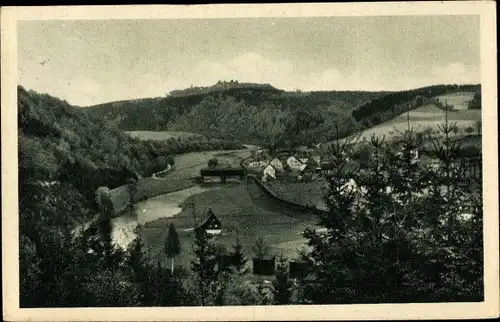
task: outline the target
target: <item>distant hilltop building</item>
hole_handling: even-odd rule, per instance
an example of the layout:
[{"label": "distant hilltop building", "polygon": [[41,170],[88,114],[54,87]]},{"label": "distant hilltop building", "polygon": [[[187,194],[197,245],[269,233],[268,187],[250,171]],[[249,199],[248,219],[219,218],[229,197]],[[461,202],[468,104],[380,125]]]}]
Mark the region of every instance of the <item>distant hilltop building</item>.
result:
[{"label": "distant hilltop building", "polygon": [[167,96],[172,96],[176,97],[183,96],[196,95],[205,94],[213,92],[226,90],[233,89],[276,89],[269,84],[247,83],[241,83],[236,80],[231,80],[229,81],[218,81],[215,85],[203,87],[193,86],[189,88],[180,90],[174,90],[167,94]]}]

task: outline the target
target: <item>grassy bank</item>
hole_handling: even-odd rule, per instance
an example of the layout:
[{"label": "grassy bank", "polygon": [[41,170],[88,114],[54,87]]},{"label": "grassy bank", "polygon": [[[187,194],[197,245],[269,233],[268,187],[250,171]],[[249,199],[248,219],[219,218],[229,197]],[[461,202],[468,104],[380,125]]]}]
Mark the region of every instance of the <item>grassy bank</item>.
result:
[{"label": "grassy bank", "polygon": [[[439,126],[445,123],[445,111],[439,108],[434,104],[428,104],[409,112],[410,123],[416,132],[422,132],[428,128],[437,131]],[[407,116],[405,112],[389,121],[383,123],[369,129],[364,130],[361,134],[361,138],[365,137],[368,139],[374,134],[380,137],[384,135],[389,138],[399,131],[404,132],[407,128]],[[476,121],[481,121],[481,110],[458,109],[460,110],[449,111],[448,116],[449,121],[456,123],[459,129],[463,130],[468,127],[475,128]],[[456,104],[466,104],[457,101]],[[461,136],[464,134],[458,133],[456,134]]]},{"label": "grassy bank", "polygon": [[125,133],[129,134],[131,137],[136,138],[142,140],[146,140],[165,141],[171,138],[178,139],[176,138],[184,139],[192,137],[199,138],[203,138],[203,135],[195,133],[188,132],[174,131],[126,131]]},{"label": "grassy bank", "polygon": [[194,220],[192,203],[198,218],[210,207],[221,221],[223,234],[215,238],[216,242],[224,246],[227,250],[231,250],[238,234],[247,257],[251,258],[253,254],[251,250],[257,236],[262,237],[271,247],[271,252],[277,255],[281,253],[288,257],[295,257],[297,248],[305,247],[305,241],[300,234],[307,227],[315,227],[315,215],[303,212],[299,212],[275,202],[264,194],[259,187],[252,183],[247,184],[229,184],[220,189],[209,191],[191,196],[183,203],[183,211],[171,218],[164,218],[148,223],[141,227],[141,234],[145,247],[149,249],[151,257],[156,260],[166,261],[164,250],[164,242],[166,238],[167,226],[170,222],[174,223],[179,234],[182,246],[182,252],[176,262],[187,267],[193,258],[192,248],[193,234],[191,230]]},{"label": "grassy bank", "polygon": [[310,206],[312,205],[320,209],[326,209],[326,205],[323,196],[324,194],[323,189],[327,183],[323,180],[316,180],[318,181],[304,182],[294,182],[272,181],[266,183],[266,186],[281,199],[306,206]]},{"label": "grassy bank", "polygon": [[[138,202],[159,195],[169,193],[188,188],[196,184],[194,180],[190,178],[178,178],[165,180],[152,178],[143,178],[138,181],[137,186],[137,190],[135,195],[134,202]],[[128,186],[121,186],[110,191],[111,197],[117,214],[121,213],[126,208],[130,201],[129,188]]]}]

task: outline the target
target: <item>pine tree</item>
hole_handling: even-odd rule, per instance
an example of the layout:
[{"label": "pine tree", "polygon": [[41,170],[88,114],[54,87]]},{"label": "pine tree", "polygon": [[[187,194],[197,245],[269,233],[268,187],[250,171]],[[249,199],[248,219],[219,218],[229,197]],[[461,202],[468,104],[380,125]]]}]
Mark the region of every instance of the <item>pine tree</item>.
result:
[{"label": "pine tree", "polygon": [[232,260],[231,264],[235,269],[237,273],[238,274],[243,275],[249,273],[250,269],[247,266],[247,260],[243,252],[242,246],[240,242],[239,237],[236,237],[236,242],[233,246],[233,250],[230,254]]},{"label": "pine tree", "polygon": [[277,267],[275,273],[275,279],[273,282],[273,292],[274,304],[280,305],[289,304],[291,299],[292,291],[292,282],[289,280],[288,271],[287,259],[282,255],[278,258]]},{"label": "pine tree", "polygon": [[171,272],[173,275],[174,269],[174,262],[175,256],[179,255],[181,250],[180,240],[173,223],[170,223],[168,230],[167,237],[165,243],[165,251],[167,258],[171,258]]},{"label": "pine tree", "polygon": [[[345,159],[342,152],[349,149],[338,141],[331,147],[331,156],[336,167],[328,179],[329,187],[326,197],[330,212],[319,217],[319,224],[327,229],[327,235],[321,235],[307,229],[305,233],[313,250],[305,256],[314,279],[306,283],[304,291],[306,303],[372,303],[464,299],[478,299],[482,292],[482,267],[481,202],[480,193],[472,193],[466,189],[456,160],[461,148],[447,136],[453,131],[453,126],[447,123],[439,129],[444,133],[444,142],[440,144],[435,143],[434,153],[440,160],[442,166],[436,171],[423,167],[413,153],[419,145],[411,128],[392,147],[386,144],[383,139],[372,138],[370,143],[374,151],[371,160],[358,171],[344,171]],[[459,218],[465,206],[470,206],[472,219],[467,221]],[[355,182],[350,188],[347,183],[351,180]]]},{"label": "pine tree", "polygon": [[150,291],[147,286],[147,282],[148,278],[150,278],[149,274],[150,268],[146,260],[145,255],[143,252],[143,244],[140,236],[137,232],[135,240],[129,245],[128,249],[128,253],[127,264],[131,271],[131,279],[133,283],[137,286],[138,292],[139,302],[146,305],[145,301],[147,297],[148,292]]},{"label": "pine tree", "polygon": [[262,237],[258,237],[256,240],[254,245],[252,249],[254,253],[254,256],[258,259],[262,259],[269,254],[269,250],[270,248],[268,244],[266,243]]},{"label": "pine tree", "polygon": [[198,294],[202,306],[208,305],[213,302],[214,296],[216,292],[218,276],[218,273],[216,269],[217,261],[216,252],[216,248],[209,239],[210,238],[204,229],[195,229],[195,237],[193,247],[195,258],[191,263],[191,270],[196,274],[198,290]]}]

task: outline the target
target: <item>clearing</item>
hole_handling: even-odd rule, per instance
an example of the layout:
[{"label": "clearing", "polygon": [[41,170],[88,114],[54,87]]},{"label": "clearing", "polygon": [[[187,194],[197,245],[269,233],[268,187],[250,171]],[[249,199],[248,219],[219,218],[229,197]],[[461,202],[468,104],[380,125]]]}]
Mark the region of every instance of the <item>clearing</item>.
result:
[{"label": "clearing", "polygon": [[[409,112],[410,124],[416,132],[422,132],[428,128],[430,128],[434,131],[438,131],[438,125],[444,124],[445,120],[445,111],[439,108],[434,104],[428,104]],[[360,138],[366,137],[368,139],[374,134],[380,137],[383,135],[390,137],[398,134],[398,131],[403,132],[407,129],[407,117],[406,112],[388,121],[363,131]],[[481,110],[457,109],[458,110],[448,112],[448,120],[457,124],[459,131],[456,135],[461,136],[466,128],[471,127],[475,130],[476,122],[481,120]]]},{"label": "clearing", "polygon": [[472,100],[474,96],[474,92],[456,92],[458,93],[453,93],[437,96],[440,102],[445,103],[445,101],[448,105],[452,105],[454,109],[461,110],[467,110],[468,108],[468,103]]},{"label": "clearing", "polygon": [[203,138],[203,135],[189,132],[173,131],[126,131],[125,133],[129,134],[131,137],[136,138],[142,140],[147,140],[164,141],[170,138],[176,138],[185,139],[190,137]]},{"label": "clearing", "polygon": [[315,180],[317,181],[305,182],[295,182],[273,181],[266,182],[266,186],[279,197],[284,200],[307,206],[313,205],[319,209],[327,209],[323,196],[325,195],[323,190],[327,185],[325,180]]},{"label": "clearing", "polygon": [[224,165],[234,167],[240,167],[240,162],[244,159],[250,157],[251,151],[256,148],[252,147],[252,148],[236,150],[220,150],[216,151],[194,152],[179,155],[175,156],[175,169],[165,174],[164,178],[192,178],[200,175],[200,170],[208,166],[208,160],[215,157],[218,161],[220,165]]}]

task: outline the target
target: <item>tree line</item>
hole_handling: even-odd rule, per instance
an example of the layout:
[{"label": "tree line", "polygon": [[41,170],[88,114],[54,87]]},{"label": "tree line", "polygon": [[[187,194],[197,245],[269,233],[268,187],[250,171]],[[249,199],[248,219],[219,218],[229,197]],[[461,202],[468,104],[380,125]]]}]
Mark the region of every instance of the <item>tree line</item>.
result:
[{"label": "tree line", "polygon": [[329,140],[328,128],[335,122],[345,125],[346,136],[355,123],[349,113],[354,107],[386,94],[386,92],[339,91],[309,92],[303,95],[298,95],[294,92],[287,92],[264,86],[244,86],[240,88],[230,88],[216,92],[184,96],[169,96],[162,98],[144,99],[103,104],[87,108],[86,112],[109,120],[123,130],[176,130],[200,133],[212,139],[233,139],[237,137],[247,143],[262,145],[278,144],[285,145],[317,144],[320,140]]},{"label": "tree line", "polygon": [[351,112],[354,119],[365,127],[374,126],[391,119],[398,115],[410,110],[422,106],[428,100],[433,97],[449,93],[464,91],[480,91],[480,85],[434,85],[417,89],[390,93],[381,97],[372,100],[356,108]]}]

